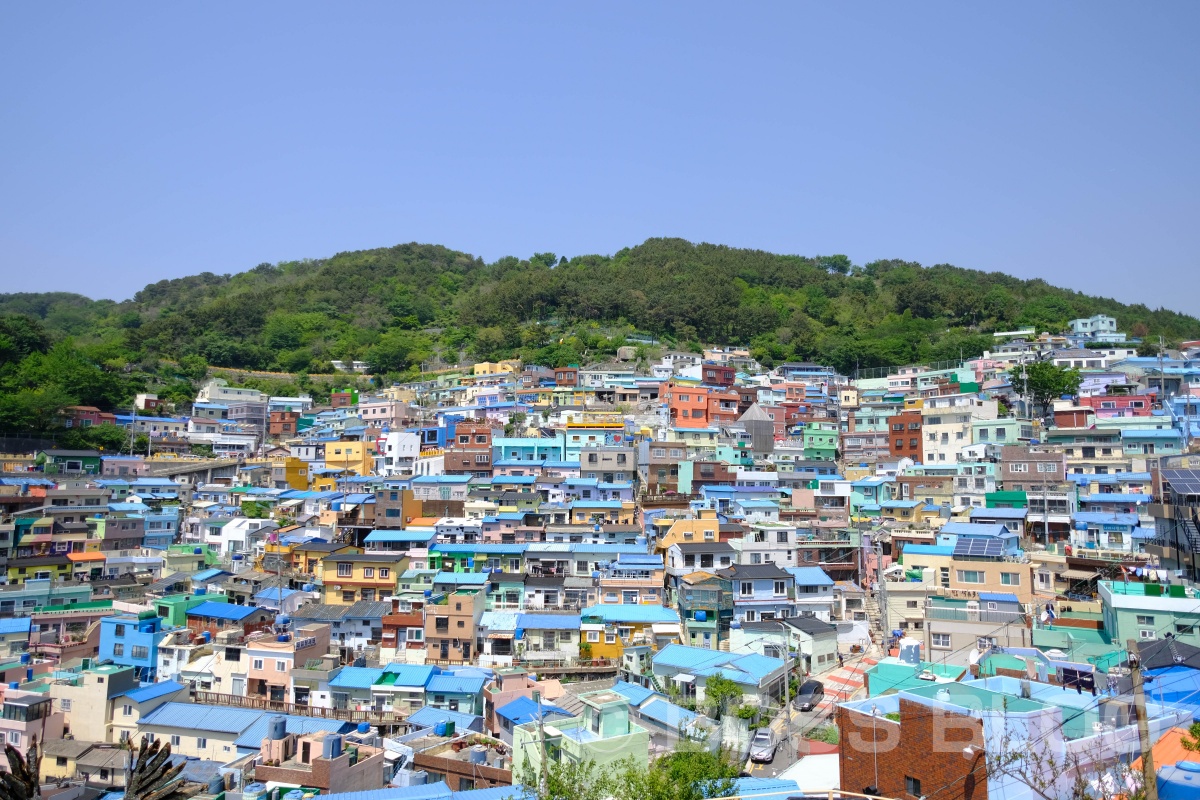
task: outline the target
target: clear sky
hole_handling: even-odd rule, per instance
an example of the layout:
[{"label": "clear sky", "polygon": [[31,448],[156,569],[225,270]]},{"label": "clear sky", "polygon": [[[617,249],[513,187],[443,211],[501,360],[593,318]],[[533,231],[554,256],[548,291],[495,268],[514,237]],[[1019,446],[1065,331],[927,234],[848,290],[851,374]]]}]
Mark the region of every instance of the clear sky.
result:
[{"label": "clear sky", "polygon": [[845,252],[857,263],[891,257],[1009,272],[1118,298],[1200,314],[1200,63],[1199,2],[779,3],[373,3],[127,3],[9,2],[0,11],[0,291],[72,290],[98,297],[125,298],[154,280],[413,241],[441,243],[491,260],[503,255],[610,253],[658,235],[811,255]]}]

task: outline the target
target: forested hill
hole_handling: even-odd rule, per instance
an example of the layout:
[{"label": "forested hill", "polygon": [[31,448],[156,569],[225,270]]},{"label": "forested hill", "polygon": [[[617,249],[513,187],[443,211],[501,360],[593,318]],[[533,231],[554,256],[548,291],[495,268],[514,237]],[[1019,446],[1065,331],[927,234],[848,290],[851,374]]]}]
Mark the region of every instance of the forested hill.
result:
[{"label": "forested hill", "polygon": [[[976,355],[992,342],[991,331],[1027,327],[1059,332],[1069,319],[1104,312],[1117,318],[1122,329],[1136,335],[1164,335],[1169,342],[1200,337],[1200,320],[1178,313],[1122,303],[1000,274],[887,259],[855,267],[845,256],[799,257],[670,239],[652,239],[614,255],[561,258],[545,252],[524,260],[508,257],[492,263],[439,246],[414,244],[337,254],[329,258],[259,266],[241,274],[204,274],[151,284],[126,302],[96,301],[65,293],[0,295],[0,314],[26,315],[41,321],[47,342],[69,337],[94,364],[145,364],[167,359],[188,364],[312,373],[329,372],[329,359],[366,359],[382,372],[401,373],[436,355],[451,363],[463,356],[487,360],[514,355],[549,365],[600,359],[623,343],[624,335],[644,334],[681,348],[703,343],[748,344],[765,364],[800,358],[833,364],[843,370]],[[0,361],[11,363],[25,351],[0,331]]]}]

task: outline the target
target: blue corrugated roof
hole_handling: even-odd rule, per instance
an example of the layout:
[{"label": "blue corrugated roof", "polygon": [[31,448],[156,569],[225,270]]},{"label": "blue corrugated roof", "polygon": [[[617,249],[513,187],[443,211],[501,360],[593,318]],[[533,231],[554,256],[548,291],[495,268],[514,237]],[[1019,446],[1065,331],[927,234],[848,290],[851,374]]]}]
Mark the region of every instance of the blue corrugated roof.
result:
[{"label": "blue corrugated roof", "polygon": [[185,688],[182,684],[169,680],[143,686],[139,688],[125,692],[123,696],[128,698],[137,704],[176,692]]},{"label": "blue corrugated roof", "polygon": [[385,673],[396,674],[393,685],[410,686],[425,686],[436,671],[434,666],[393,663],[384,668]]},{"label": "blue corrugated roof", "polygon": [[612,688],[616,692],[627,698],[631,704],[636,706],[653,697],[663,696],[653,690],[639,685],[620,680],[618,680]]},{"label": "blue corrugated roof", "polygon": [[832,586],[835,582],[819,567],[790,567],[785,570],[793,575],[797,586]]},{"label": "blue corrugated roof", "polygon": [[[539,706],[531,698],[520,696],[501,707],[496,709],[495,713],[499,716],[506,719],[517,725],[528,723],[538,719]],[[563,708],[547,703],[542,703],[540,708],[543,721],[552,714],[570,717],[575,716]]]},{"label": "blue corrugated roof", "polygon": [[527,630],[580,630],[581,616],[572,614],[518,614],[517,627]]},{"label": "blue corrugated roof", "polygon": [[262,740],[268,737],[268,730],[271,718],[277,716],[284,716],[286,723],[286,731],[290,734],[301,735],[320,732],[337,733],[348,733],[355,729],[354,723],[333,719],[291,715],[282,715],[266,712],[235,740],[235,746],[257,750],[261,748]]},{"label": "blue corrugated roof", "polygon": [[186,611],[187,616],[205,617],[235,621],[239,621],[254,614],[263,610],[255,607],[237,605],[229,603],[219,603],[211,601],[206,601]]},{"label": "blue corrugated roof", "polygon": [[486,679],[481,678],[444,674],[432,676],[427,686],[427,693],[436,693],[478,694],[486,683]]},{"label": "blue corrugated roof", "polygon": [[953,554],[954,548],[949,546],[914,544],[908,544],[903,547],[903,555],[928,555],[949,556]]},{"label": "blue corrugated roof", "polygon": [[329,681],[330,687],[349,688],[369,688],[378,681],[383,674],[384,669],[359,667],[343,667],[339,674]]},{"label": "blue corrugated roof", "polygon": [[143,726],[157,725],[220,733],[240,734],[256,722],[264,713],[260,710],[246,709],[188,703],[169,702],[152,711],[141,719],[139,724]]},{"label": "blue corrugated roof", "polygon": [[254,595],[253,599],[257,601],[278,602],[298,593],[298,590],[283,588],[270,588]]},{"label": "blue corrugated roof", "polygon": [[1017,596],[1011,593],[1002,593],[980,592],[979,597],[980,601],[991,602],[1011,603],[1015,604],[1020,602]]},{"label": "blue corrugated roof", "polygon": [[489,573],[460,572],[453,572],[441,571],[434,578],[433,585],[476,586],[480,586],[485,585],[488,581]]},{"label": "blue corrugated roof", "polygon": [[456,726],[456,732],[470,730],[473,726],[478,727],[481,718],[474,715],[437,708],[430,706],[425,706],[409,715],[407,722],[418,727],[433,727],[440,722],[447,721],[453,721]]},{"label": "blue corrugated roof", "polygon": [[665,698],[652,700],[640,709],[641,715],[668,727],[676,730],[692,723],[697,717],[696,713],[671,703]]},{"label": "blue corrugated roof", "polygon": [[416,528],[403,530],[374,530],[365,537],[365,542],[369,543],[388,542],[404,542],[413,543],[428,542],[436,537],[436,532],[431,529]]},{"label": "blue corrugated roof", "polygon": [[1088,512],[1078,512],[1072,516],[1075,522],[1087,523],[1137,526],[1139,522],[1139,516],[1134,513]]},{"label": "blue corrugated roof", "polygon": [[1028,514],[1028,508],[972,508],[970,515],[970,519],[997,519],[1024,520]]},{"label": "blue corrugated roof", "polygon": [[31,627],[31,617],[18,617],[16,618],[0,618],[0,635],[13,634],[29,634]]},{"label": "blue corrugated roof", "polygon": [[581,612],[581,617],[597,617],[607,622],[624,622],[650,624],[679,622],[679,616],[675,610],[652,604],[602,604],[588,607]]},{"label": "blue corrugated roof", "polygon": [[192,580],[204,582],[223,574],[228,574],[224,570],[217,568],[210,568],[192,575]]}]

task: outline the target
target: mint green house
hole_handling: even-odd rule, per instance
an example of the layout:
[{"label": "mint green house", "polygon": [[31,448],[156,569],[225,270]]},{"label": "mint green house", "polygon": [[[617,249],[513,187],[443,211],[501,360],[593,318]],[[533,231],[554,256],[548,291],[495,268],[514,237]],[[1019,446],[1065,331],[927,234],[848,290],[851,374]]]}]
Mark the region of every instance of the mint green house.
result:
[{"label": "mint green house", "polygon": [[838,424],[831,422],[810,422],[805,425],[803,434],[804,456],[805,460],[836,461],[839,437]]},{"label": "mint green house", "polygon": [[154,605],[157,616],[164,620],[167,625],[175,627],[187,627],[187,611],[205,602],[220,603],[229,603],[228,599],[225,595],[209,594],[200,595],[188,594],[177,594],[163,597],[155,601]]},{"label": "mint green house", "polygon": [[[546,755],[552,762],[581,764],[590,760],[601,769],[629,758],[642,767],[648,764],[650,738],[648,730],[632,722],[629,699],[610,689],[579,694],[578,698],[583,704],[582,715],[544,725]],[[538,723],[534,721],[515,727],[513,733],[513,758],[512,771],[514,776],[525,774],[527,765],[535,775],[540,773],[541,761]]]}]

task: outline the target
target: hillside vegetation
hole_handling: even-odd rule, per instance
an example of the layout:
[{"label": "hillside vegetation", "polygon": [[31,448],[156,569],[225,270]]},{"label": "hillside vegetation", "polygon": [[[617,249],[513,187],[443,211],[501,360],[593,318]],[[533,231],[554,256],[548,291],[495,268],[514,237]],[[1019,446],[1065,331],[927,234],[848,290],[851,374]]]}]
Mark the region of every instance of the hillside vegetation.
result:
[{"label": "hillside vegetation", "polygon": [[150,284],[126,302],[97,301],[66,293],[0,295],[0,313],[9,321],[0,331],[0,389],[58,391],[46,381],[46,366],[22,363],[30,358],[78,358],[101,373],[95,387],[63,386],[62,396],[93,404],[120,402],[140,385],[156,385],[183,395],[208,365],[299,374],[298,383],[330,369],[329,360],[365,359],[381,374],[397,377],[436,357],[450,364],[464,357],[485,360],[514,356],[551,366],[603,359],[636,333],[683,349],[704,343],[745,344],[766,365],[789,360],[816,360],[845,370],[978,355],[993,342],[990,332],[1022,327],[1059,332],[1071,318],[1106,312],[1133,335],[1162,335],[1169,341],[1200,337],[1200,319],[1162,309],[1154,310],[995,273],[893,260],[853,266],[845,256],[800,257],[670,239],[653,239],[610,256],[504,258],[492,263],[441,246],[415,244],[343,253],[324,259],[261,265],[237,275],[207,273]]}]

